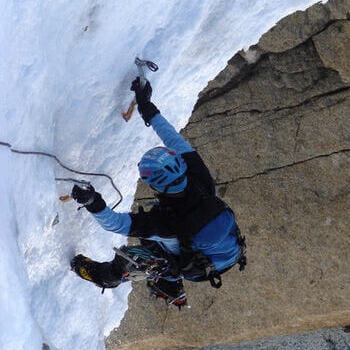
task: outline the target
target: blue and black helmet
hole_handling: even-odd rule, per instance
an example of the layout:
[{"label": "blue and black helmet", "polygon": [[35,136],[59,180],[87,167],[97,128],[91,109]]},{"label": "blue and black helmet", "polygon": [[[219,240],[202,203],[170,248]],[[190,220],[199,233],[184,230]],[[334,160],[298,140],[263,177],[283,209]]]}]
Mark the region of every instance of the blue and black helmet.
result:
[{"label": "blue and black helmet", "polygon": [[187,166],[182,157],[173,150],[165,147],[155,147],[145,153],[138,165],[141,179],[148,184],[154,189],[159,192],[166,193],[178,193],[184,190],[187,184],[187,179],[186,174]]}]

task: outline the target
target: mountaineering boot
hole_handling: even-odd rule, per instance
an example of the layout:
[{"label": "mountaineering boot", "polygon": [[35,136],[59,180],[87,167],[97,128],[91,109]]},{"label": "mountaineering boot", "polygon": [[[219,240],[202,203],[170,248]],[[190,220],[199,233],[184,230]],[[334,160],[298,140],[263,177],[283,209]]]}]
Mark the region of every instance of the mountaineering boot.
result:
[{"label": "mountaineering boot", "polygon": [[186,295],[183,284],[181,279],[174,281],[169,281],[161,278],[157,281],[149,280],[147,282],[147,286],[150,292],[150,295],[156,298],[163,299],[169,305],[173,305],[177,306],[180,310],[187,302]]},{"label": "mountaineering boot", "polygon": [[121,282],[122,274],[122,268],[113,262],[115,261],[101,263],[94,261],[89,258],[79,254],[72,259],[70,264],[73,271],[79,276],[84,279],[92,282],[103,289],[102,294],[105,288],[114,288],[118,286]]}]

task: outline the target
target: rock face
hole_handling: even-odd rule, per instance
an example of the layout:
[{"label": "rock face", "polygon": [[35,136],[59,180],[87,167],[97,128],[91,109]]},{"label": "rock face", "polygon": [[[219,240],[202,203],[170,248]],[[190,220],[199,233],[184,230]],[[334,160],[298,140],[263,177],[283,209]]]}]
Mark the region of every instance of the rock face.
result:
[{"label": "rock face", "polygon": [[[207,283],[185,283],[191,308],[180,312],[148,299],[148,294],[143,283],[135,284],[129,299],[129,309],[121,325],[107,340],[107,349],[181,349],[202,347],[218,343],[233,343],[269,336],[350,324],[350,233],[350,0],[331,0],[326,4],[316,4],[304,12],[297,12],[285,18],[261,38],[258,44],[235,55],[224,70],[202,91],[183,135],[189,139],[208,165],[216,181],[218,193],[234,210],[242,232],[246,235],[248,246],[248,266],[242,274],[235,268],[223,275],[223,287],[216,291]],[[135,202],[143,204],[153,195],[144,187],[139,185]]]},{"label": "rock face", "polygon": [[345,331],[341,328],[337,329],[323,329],[316,331],[286,336],[277,336],[255,341],[243,342],[239,344],[218,344],[200,348],[200,350],[346,350],[350,349],[350,334]]}]

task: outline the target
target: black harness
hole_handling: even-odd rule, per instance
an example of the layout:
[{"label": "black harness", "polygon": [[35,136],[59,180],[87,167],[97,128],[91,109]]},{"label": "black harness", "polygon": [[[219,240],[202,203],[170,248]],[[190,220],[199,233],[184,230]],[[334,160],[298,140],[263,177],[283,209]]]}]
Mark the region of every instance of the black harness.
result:
[{"label": "black harness", "polygon": [[159,202],[159,208],[163,215],[163,224],[180,239],[186,237],[192,237],[222,212],[228,209],[228,205],[219,198],[214,195],[206,194],[202,188],[196,184],[189,177],[187,187],[183,196],[181,197],[170,197],[166,195],[160,194],[157,195]]},{"label": "black harness", "polygon": [[[192,249],[193,236],[225,210],[231,210],[224,201],[212,194],[208,194],[204,189],[197,185],[189,178],[189,184],[183,197],[175,198],[162,195],[158,195],[159,203],[159,208],[164,215],[162,218],[164,224],[177,236],[180,242],[180,249],[188,251]],[[247,262],[246,255],[246,248],[245,237],[241,235],[240,230],[237,225],[236,232],[233,234],[237,235],[237,242],[240,248],[239,254],[235,263],[231,266],[221,271],[217,271],[211,261],[207,258],[207,264],[203,265],[203,275],[197,278],[191,280],[197,282],[208,280],[213,288],[220,288],[222,284],[221,275],[237,264],[239,265],[239,270],[243,271]]]}]

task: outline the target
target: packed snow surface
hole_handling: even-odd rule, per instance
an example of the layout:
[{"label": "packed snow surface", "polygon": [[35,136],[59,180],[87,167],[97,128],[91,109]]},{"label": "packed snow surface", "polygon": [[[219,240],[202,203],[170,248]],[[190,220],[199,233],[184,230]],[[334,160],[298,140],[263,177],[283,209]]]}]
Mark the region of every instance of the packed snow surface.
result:
[{"label": "packed snow surface", "polygon": [[[0,122],[0,141],[11,143],[14,148],[49,152],[53,153],[69,166],[82,171],[101,172],[111,175],[124,195],[124,200],[118,209],[127,212],[132,202],[138,176],[136,164],[144,151],[160,143],[150,128],[146,128],[137,113],[128,124],[120,116],[120,112],[126,109],[133,96],[129,90],[130,84],[138,72],[133,62],[136,55],[156,62],[160,68],[158,72],[147,74],[154,88],[153,100],[168,119],[178,129],[186,124],[199,92],[226,64],[236,51],[257,42],[260,36],[284,16],[298,9],[305,9],[316,0],[289,0],[281,1],[259,0],[184,0],[112,1],[90,0],[71,1],[65,0],[0,0]],[[51,349],[67,350],[78,349],[104,349],[103,337],[119,324],[127,308],[127,298],[131,288],[130,284],[124,284],[113,290],[106,290],[104,294],[92,284],[80,279],[69,270],[69,261],[74,254],[81,253],[100,261],[113,259],[113,246],[119,246],[126,241],[118,235],[103,231],[85,210],[78,211],[75,202],[63,203],[58,200],[59,196],[70,192],[71,184],[54,181],[55,177],[77,177],[59,167],[52,159],[37,156],[13,154],[7,147],[0,146],[1,171],[0,176],[1,205],[0,262],[0,350],[40,349],[42,343],[47,343]],[[106,179],[78,177],[91,181],[111,205],[119,199]]]}]

